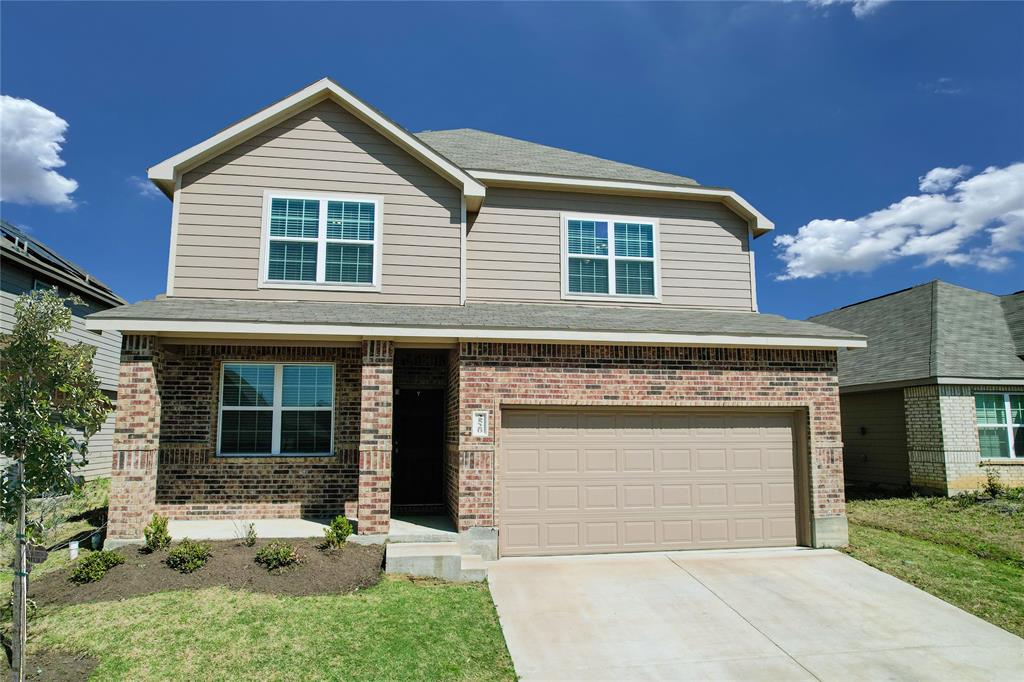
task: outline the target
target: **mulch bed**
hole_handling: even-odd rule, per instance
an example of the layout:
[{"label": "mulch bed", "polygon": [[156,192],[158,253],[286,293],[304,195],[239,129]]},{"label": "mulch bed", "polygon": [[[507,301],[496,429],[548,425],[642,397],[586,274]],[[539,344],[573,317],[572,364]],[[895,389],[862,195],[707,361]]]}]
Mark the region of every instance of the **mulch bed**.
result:
[{"label": "mulch bed", "polygon": [[[81,682],[88,679],[93,670],[97,667],[99,660],[90,656],[56,651],[45,651],[33,652],[29,651],[26,661],[25,680],[32,682]],[[5,679],[9,679],[11,674],[6,656],[0,654],[2,661],[0,668],[0,675]]]},{"label": "mulch bed", "polygon": [[68,569],[46,575],[35,581],[30,581],[29,596],[40,606],[116,600],[172,590],[199,589],[221,586],[255,592],[293,596],[347,593],[379,583],[385,550],[382,545],[359,545],[350,543],[337,550],[321,550],[317,539],[289,539],[283,541],[296,547],[302,562],[279,573],[272,573],[254,562],[256,552],[271,541],[260,541],[253,547],[246,547],[236,540],[211,542],[212,556],[204,566],[191,574],[183,574],[164,565],[166,551],[147,554],[134,547],[123,547],[116,550],[126,558],[125,564],[113,567],[99,582],[77,585],[70,582]]}]

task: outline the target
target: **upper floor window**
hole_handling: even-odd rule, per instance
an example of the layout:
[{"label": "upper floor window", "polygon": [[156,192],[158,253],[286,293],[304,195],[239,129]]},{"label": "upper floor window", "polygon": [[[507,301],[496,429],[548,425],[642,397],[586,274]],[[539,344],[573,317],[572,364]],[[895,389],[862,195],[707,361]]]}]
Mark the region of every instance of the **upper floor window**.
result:
[{"label": "upper floor window", "polygon": [[657,220],[598,215],[563,214],[563,295],[567,298],[590,298],[613,297],[644,300],[658,300],[660,293],[658,274]]},{"label": "upper floor window", "polygon": [[264,204],[264,239],[262,277],[264,286],[348,288],[380,288],[381,206],[378,198],[335,195],[315,195],[267,192]]},{"label": "upper floor window", "polygon": [[1024,458],[1024,394],[996,393],[994,394],[975,394],[975,400],[981,458]]}]

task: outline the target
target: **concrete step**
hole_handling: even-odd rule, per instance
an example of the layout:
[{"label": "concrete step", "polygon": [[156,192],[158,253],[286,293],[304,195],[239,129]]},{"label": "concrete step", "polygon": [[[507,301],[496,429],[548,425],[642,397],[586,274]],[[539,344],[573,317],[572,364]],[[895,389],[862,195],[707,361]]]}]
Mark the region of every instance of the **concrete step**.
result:
[{"label": "concrete step", "polygon": [[435,577],[454,582],[481,581],[486,577],[486,569],[483,565],[483,559],[478,555],[463,555],[457,542],[433,542],[421,543],[407,542],[405,543],[389,543],[386,547],[385,571],[422,577]]}]

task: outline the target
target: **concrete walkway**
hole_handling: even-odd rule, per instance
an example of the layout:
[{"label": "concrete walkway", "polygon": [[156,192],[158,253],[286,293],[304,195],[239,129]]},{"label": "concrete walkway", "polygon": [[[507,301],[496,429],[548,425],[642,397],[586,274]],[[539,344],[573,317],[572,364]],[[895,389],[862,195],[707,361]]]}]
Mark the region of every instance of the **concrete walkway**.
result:
[{"label": "concrete walkway", "polygon": [[722,552],[685,552],[557,558],[502,559],[490,567],[488,580],[517,673],[526,680],[1017,680],[1024,670],[1024,641],[899,580],[835,551],[789,549]]}]

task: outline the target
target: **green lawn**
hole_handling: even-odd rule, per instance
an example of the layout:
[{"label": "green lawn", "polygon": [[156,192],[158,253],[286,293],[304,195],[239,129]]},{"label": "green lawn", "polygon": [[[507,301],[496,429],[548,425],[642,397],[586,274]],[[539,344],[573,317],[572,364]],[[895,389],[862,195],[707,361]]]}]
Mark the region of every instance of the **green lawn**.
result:
[{"label": "green lawn", "polygon": [[917,497],[868,500],[851,500],[848,504],[850,543],[847,553],[1011,632],[1024,637],[1024,504],[1008,499],[977,503],[959,501],[954,499]]}]

